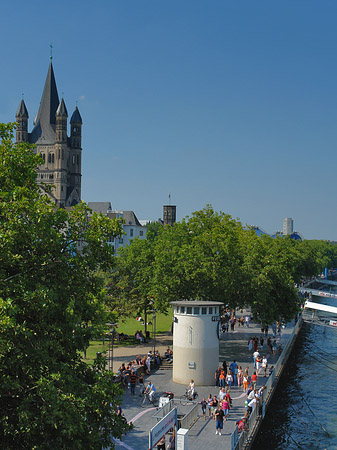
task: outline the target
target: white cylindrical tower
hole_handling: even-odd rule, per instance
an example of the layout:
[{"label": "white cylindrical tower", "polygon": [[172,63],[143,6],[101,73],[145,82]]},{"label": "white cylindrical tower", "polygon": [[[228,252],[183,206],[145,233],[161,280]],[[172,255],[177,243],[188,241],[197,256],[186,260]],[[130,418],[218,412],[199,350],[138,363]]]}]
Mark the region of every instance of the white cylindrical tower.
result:
[{"label": "white cylindrical tower", "polygon": [[210,385],[214,384],[214,374],[219,362],[219,342],[220,308],[224,304],[220,302],[202,301],[176,301],[171,303],[174,309],[173,348],[173,382],[187,385],[192,378],[197,385]]}]

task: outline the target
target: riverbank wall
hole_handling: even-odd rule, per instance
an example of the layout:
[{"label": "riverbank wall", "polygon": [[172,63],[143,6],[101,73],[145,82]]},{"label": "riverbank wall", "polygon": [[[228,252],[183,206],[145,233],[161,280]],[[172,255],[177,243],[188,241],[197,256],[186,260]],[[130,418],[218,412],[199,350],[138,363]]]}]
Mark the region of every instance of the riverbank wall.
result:
[{"label": "riverbank wall", "polygon": [[249,419],[249,431],[238,434],[237,427],[232,434],[231,439],[231,446],[232,450],[248,450],[251,448],[255,438],[266,414],[267,410],[282,374],[303,323],[302,317],[300,317],[295,326],[292,333],[282,351],[275,366],[272,374],[265,385],[266,389],[263,392],[260,401],[260,405],[254,409]]}]

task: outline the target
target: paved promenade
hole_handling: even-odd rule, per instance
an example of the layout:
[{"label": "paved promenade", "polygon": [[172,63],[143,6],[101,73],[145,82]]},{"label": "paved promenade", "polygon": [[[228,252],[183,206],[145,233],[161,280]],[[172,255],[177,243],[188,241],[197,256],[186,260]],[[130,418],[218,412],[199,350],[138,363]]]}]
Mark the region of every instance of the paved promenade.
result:
[{"label": "paved promenade", "polygon": [[[188,445],[190,450],[221,449],[230,449],[230,436],[234,430],[236,421],[244,414],[245,397],[242,387],[232,387],[231,392],[233,406],[226,422],[221,436],[215,435],[215,421],[210,418],[203,420],[200,407],[200,417],[190,429],[188,435]],[[123,412],[128,421],[133,421],[134,429],[124,437],[122,442],[116,442],[116,449],[141,450],[148,449],[148,432],[156,423],[152,416],[157,410],[152,408],[144,409],[140,407],[139,389],[135,389],[137,394],[133,397],[127,388],[122,403]],[[251,323],[251,327],[236,327],[234,332],[224,333],[220,342],[219,364],[226,360],[228,366],[235,359],[238,364],[244,369],[249,366],[249,375],[253,374],[253,365],[252,352],[248,350],[248,338],[255,335],[260,337],[261,333],[260,326]],[[185,391],[186,386],[172,382],[172,370],[164,370],[158,369],[146,377],[146,381],[151,380],[154,384],[159,394],[166,391],[172,391],[178,399]],[[128,347],[115,349],[116,366],[135,358],[139,354],[144,354],[153,347],[145,344],[134,348]],[[195,386],[199,395],[198,402],[210,394],[218,396],[219,387],[211,386]],[[172,342],[172,336],[167,335],[160,338],[157,346],[162,353]],[[294,328],[288,324],[282,331],[282,335],[277,339],[282,347]],[[268,355],[268,366],[275,365],[278,356]],[[259,375],[257,386],[263,385],[266,378]],[[266,353],[259,348],[261,355]],[[264,348],[266,352],[267,346],[265,341]],[[273,333],[270,329],[269,335]]]}]

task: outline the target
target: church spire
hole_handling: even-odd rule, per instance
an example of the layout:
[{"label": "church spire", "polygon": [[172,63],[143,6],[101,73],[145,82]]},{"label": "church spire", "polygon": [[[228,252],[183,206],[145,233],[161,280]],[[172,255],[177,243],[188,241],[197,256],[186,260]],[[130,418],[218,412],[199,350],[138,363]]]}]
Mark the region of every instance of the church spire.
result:
[{"label": "church spire", "polygon": [[59,105],[59,99],[55,79],[52,62],[50,61],[48,72],[45,84],[39,109],[34,122],[35,126],[31,134],[31,142],[34,143],[40,138],[46,143],[50,143],[54,142],[55,136],[56,112]]}]

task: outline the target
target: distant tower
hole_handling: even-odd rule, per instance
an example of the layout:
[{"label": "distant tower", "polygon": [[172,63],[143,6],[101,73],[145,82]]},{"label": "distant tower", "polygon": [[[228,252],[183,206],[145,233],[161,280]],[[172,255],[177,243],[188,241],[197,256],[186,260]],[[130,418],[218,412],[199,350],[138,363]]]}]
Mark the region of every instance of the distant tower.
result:
[{"label": "distant tower", "polygon": [[18,108],[16,115],[17,126],[16,131],[16,142],[28,142],[28,119],[29,117],[27,109],[23,99],[22,99]]},{"label": "distant tower", "polygon": [[176,206],[174,205],[164,205],[163,208],[163,224],[165,225],[169,225],[173,226],[176,221]]},{"label": "distant tower", "polygon": [[283,235],[291,235],[293,232],[293,219],[291,218],[285,218],[283,221]]},{"label": "distant tower", "polygon": [[35,144],[34,152],[41,155],[43,162],[37,169],[37,182],[54,186],[50,196],[57,207],[73,206],[81,201],[81,134],[82,120],[77,105],[71,119],[71,137],[67,136],[67,126],[68,112],[63,98],[59,101],[52,63],[51,59],[39,109],[34,121],[34,127],[31,133],[28,133],[28,113],[25,103],[21,100],[16,116],[17,125],[16,136],[16,142],[27,142]]}]

